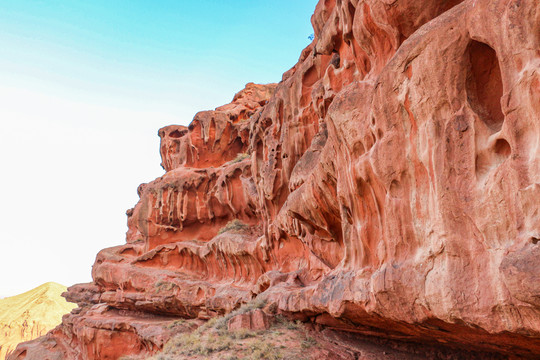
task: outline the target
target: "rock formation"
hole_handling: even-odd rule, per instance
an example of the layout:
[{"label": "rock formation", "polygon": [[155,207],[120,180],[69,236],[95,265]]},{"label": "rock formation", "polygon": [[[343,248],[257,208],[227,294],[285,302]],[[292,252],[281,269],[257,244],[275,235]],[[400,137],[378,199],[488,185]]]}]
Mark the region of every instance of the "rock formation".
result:
[{"label": "rock formation", "polygon": [[540,5],[533,0],[320,0],[312,19],[315,38],[278,85],[247,85],[230,104],[197,114],[189,127],[169,126],[160,130],[162,163],[166,175],[139,187],[140,202],[128,212],[127,244],[100,251],[93,268],[93,283],[72,286],[65,297],[81,306],[64,319],[63,325],[40,340],[19,346],[12,359],[115,359],[121,354],[154,353],[170,335],[165,324],[176,317],[207,319],[230,311],[255,297],[264,298],[281,312],[323,328],[420,344],[485,352],[502,356],[534,358],[540,354]]},{"label": "rock formation", "polygon": [[49,282],[29,291],[19,295],[6,298],[0,300],[0,360],[4,360],[9,353],[13,351],[19,342],[28,341],[44,335],[49,331],[61,323],[62,316],[70,312],[76,305],[67,302],[60,296],[66,289],[66,287],[57,283]]}]

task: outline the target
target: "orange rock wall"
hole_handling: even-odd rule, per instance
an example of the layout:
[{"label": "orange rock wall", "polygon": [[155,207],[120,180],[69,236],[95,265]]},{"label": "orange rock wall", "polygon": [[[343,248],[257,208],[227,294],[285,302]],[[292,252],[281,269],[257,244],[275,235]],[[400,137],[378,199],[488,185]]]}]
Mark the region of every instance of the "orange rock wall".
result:
[{"label": "orange rock wall", "polygon": [[[90,332],[99,330],[107,320],[127,323],[121,310],[137,317],[166,315],[205,319],[229,311],[258,295],[276,304],[277,310],[326,327],[369,335],[533,358],[540,353],[540,211],[540,3],[532,0],[399,1],[375,0],[320,0],[312,19],[315,38],[277,86],[248,84],[228,105],[197,114],[189,127],[169,126],[160,130],[162,164],[167,174],[139,188],[140,202],[128,212],[127,244],[99,252],[93,270],[94,284],[73,286],[65,296],[83,308],[65,319],[63,328],[73,339],[63,353],[77,349],[76,359],[112,359],[124,353],[151,353],[163,344],[130,328],[116,330],[111,336],[133,336],[132,349],[121,348],[106,356],[87,350],[96,344],[70,328],[70,322],[82,321]],[[220,232],[235,218],[245,224],[243,228]],[[96,307],[104,305],[97,321],[87,323]],[[29,345],[22,345],[12,359],[22,359]],[[33,349],[44,354],[44,347],[38,344]],[[59,338],[52,332],[48,342]]]}]

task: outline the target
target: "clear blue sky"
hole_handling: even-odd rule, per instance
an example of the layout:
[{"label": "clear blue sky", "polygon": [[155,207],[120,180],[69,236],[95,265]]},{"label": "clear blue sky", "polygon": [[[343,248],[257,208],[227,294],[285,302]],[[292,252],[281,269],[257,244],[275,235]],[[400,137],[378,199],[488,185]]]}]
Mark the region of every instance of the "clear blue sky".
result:
[{"label": "clear blue sky", "polygon": [[168,124],[187,124],[197,111],[211,109],[228,102],[248,82],[279,82],[283,73],[295,64],[312,31],[310,19],[317,0],[243,1],[110,1],[0,0],[0,154],[2,201],[0,209],[0,296],[14,295],[48,281],[70,284],[90,281],[91,266],[99,249],[123,243],[126,229],[125,211],[137,202],[136,189],[139,183],[150,181],[161,175],[157,129]]}]

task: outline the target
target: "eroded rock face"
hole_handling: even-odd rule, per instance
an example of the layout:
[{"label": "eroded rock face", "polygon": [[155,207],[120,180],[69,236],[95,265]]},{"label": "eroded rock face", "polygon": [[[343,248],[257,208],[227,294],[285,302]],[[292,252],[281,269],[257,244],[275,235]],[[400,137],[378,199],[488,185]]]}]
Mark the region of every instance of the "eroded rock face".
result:
[{"label": "eroded rock face", "polygon": [[[176,316],[205,319],[230,310],[258,295],[275,304],[278,310],[322,327],[419,343],[428,343],[532,358],[540,353],[540,155],[540,3],[530,0],[402,1],[364,0],[320,1],[312,18],[316,37],[278,85],[248,85],[229,105],[196,115],[190,127],[172,126],[160,129],[162,164],[167,174],[139,188],[140,201],[128,214],[127,244],[99,252],[93,271],[94,284],[72,287],[65,296],[83,306],[80,313],[68,316],[62,328],[72,339],[62,352],[78,359],[112,358],[125,353],[153,352],[162,344],[127,328],[115,330],[110,336],[133,336],[132,349],[123,348],[107,357],[88,352],[95,342],[69,327],[77,321],[90,332],[102,328],[109,318],[126,324],[119,310],[146,316]],[[44,349],[46,343],[60,338],[53,332],[36,344],[20,346],[12,359],[32,358],[28,349]],[[233,219],[239,219],[245,226],[218,233]],[[109,308],[94,323],[88,320],[103,303]]]}]

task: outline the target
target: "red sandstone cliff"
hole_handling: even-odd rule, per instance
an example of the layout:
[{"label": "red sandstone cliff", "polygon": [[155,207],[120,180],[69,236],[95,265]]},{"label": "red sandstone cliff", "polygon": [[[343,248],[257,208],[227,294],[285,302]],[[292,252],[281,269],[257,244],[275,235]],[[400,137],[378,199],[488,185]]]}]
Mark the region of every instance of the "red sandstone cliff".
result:
[{"label": "red sandstone cliff", "polygon": [[[171,316],[206,319],[229,311],[257,296],[275,304],[279,311],[326,328],[341,329],[351,333],[492,352],[508,356],[535,358],[540,352],[540,5],[536,0],[403,0],[320,0],[312,19],[316,37],[277,86],[248,84],[228,105],[197,114],[189,127],[169,126],[159,130],[164,176],[139,187],[140,202],[128,212],[127,244],[99,252],[93,270],[94,283],[71,286],[65,297],[81,307],[65,318],[62,326],[37,341],[20,345],[11,359],[116,359],[120,354],[154,353],[171,334],[166,326]],[[239,219],[245,226],[220,232],[233,219]]]}]

